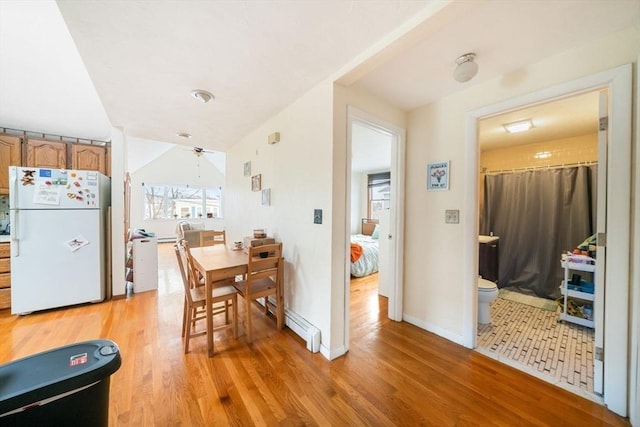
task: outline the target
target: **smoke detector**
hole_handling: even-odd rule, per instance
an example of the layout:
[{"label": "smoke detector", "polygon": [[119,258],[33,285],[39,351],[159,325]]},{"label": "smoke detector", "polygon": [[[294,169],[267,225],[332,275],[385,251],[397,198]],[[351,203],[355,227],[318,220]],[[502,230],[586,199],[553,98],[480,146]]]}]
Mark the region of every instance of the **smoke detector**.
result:
[{"label": "smoke detector", "polygon": [[192,91],[191,92],[191,96],[195,99],[203,103],[206,103],[210,101],[215,98],[214,95],[207,91],[203,90],[194,90]]}]

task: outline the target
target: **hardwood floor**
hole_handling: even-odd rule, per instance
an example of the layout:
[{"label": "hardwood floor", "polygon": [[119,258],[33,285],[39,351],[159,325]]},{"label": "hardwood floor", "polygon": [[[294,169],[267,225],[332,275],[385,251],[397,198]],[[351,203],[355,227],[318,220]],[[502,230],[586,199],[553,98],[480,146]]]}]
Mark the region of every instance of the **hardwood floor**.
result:
[{"label": "hardwood floor", "polygon": [[398,426],[426,425],[447,426],[486,425],[509,426],[559,426],[628,425],[627,421],[596,404],[406,323],[391,322],[386,317],[386,300],[378,297],[370,279],[353,280],[351,292],[351,345],[348,354],[329,363],[320,353],[311,354],[303,341],[287,328],[278,333],[273,319],[259,314],[256,307],[254,343],[248,346],[243,335],[235,341],[228,332],[215,336],[215,357],[207,358],[205,337],[193,339],[190,354],[184,355],[180,334],[183,297],[176,265],[166,253],[171,254],[170,245],[161,245],[159,290],[136,294],[131,298],[38,313],[20,317],[10,315],[9,310],[0,311],[0,364],[34,353],[79,341],[101,338],[111,339],[119,345],[124,363],[111,378],[109,426],[313,425]]}]

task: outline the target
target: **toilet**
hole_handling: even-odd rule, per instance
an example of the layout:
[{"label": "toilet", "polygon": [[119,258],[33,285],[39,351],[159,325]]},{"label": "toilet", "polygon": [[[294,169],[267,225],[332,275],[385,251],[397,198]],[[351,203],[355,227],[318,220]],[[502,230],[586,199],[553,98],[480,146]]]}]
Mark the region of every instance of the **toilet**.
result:
[{"label": "toilet", "polygon": [[499,293],[496,283],[492,282],[481,277],[478,277],[478,323],[483,324],[491,323],[490,306],[489,304],[497,298]]}]

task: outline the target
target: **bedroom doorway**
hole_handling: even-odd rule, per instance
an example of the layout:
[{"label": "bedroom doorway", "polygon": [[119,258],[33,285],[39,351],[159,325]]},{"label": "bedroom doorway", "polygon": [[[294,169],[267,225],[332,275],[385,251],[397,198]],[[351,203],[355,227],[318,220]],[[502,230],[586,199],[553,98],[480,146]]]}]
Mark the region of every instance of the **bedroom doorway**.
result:
[{"label": "bedroom doorway", "polygon": [[[603,361],[603,385],[602,402],[619,415],[626,416],[628,387],[620,386],[627,383],[628,374],[627,353],[629,346],[628,332],[629,322],[628,298],[629,294],[629,274],[631,171],[631,98],[632,66],[628,64],[613,69],[545,89],[507,101],[469,112],[467,123],[467,162],[470,174],[466,178],[467,195],[464,206],[468,212],[478,212],[479,176],[479,154],[478,133],[479,121],[509,111],[514,111],[528,105],[539,104],[595,90],[608,92],[608,117],[600,123],[599,136],[604,135],[608,141],[600,146],[606,148],[597,154],[600,163],[604,158],[608,165],[616,165],[606,170],[606,188],[598,188],[598,198],[606,201],[606,217],[598,208],[598,218],[606,218],[603,231],[598,223],[597,233],[605,233],[598,243],[598,255],[606,246],[606,268],[596,267],[607,285],[599,287],[601,292],[606,286],[606,298],[595,297],[603,303],[600,308],[604,310],[602,323],[603,345],[606,356]],[[477,260],[467,264],[464,270],[469,292],[465,301],[465,341],[473,349],[477,344],[477,319],[478,231],[477,214],[474,220],[465,224],[465,258]],[[605,191],[614,187],[615,191]]]},{"label": "bedroom doorway", "polygon": [[[347,175],[347,213],[346,223],[349,236],[347,254],[350,254],[351,234],[362,234],[362,219],[371,214],[371,208],[368,204],[369,184],[369,175],[375,175],[375,172],[388,172],[388,189],[377,187],[377,194],[386,193],[387,200],[377,200],[377,207],[389,207],[376,212],[382,223],[378,230],[378,246],[382,248],[383,262],[379,263],[378,282],[378,290],[383,292],[388,299],[387,314],[391,320],[402,321],[402,264],[404,193],[404,151],[404,130],[381,120],[349,105],[348,112]],[[345,334],[349,336],[350,315],[349,310],[351,269],[349,262],[346,273],[345,306]]]}]

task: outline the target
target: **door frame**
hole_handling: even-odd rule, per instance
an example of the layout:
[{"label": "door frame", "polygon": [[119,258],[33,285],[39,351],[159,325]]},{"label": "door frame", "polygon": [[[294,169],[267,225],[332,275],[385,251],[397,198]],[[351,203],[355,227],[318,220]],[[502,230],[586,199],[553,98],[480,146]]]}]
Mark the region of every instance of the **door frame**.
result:
[{"label": "door frame", "polygon": [[[347,105],[347,156],[346,227],[347,231],[351,229],[351,179],[352,173],[351,164],[352,134],[352,125],[356,122],[384,131],[391,135],[391,192],[390,233],[393,237],[389,246],[389,269],[390,289],[388,303],[388,317],[395,321],[402,321],[403,311],[403,264],[404,232],[404,211],[405,199],[404,195],[405,187],[404,181],[405,159],[405,130],[399,127],[384,121],[358,108]],[[345,272],[345,343],[349,342],[350,309],[350,277],[349,262],[347,262],[347,268]],[[346,238],[346,254],[350,254],[350,240]]]},{"label": "door frame", "polygon": [[608,89],[609,97],[608,164],[616,166],[610,168],[607,183],[607,265],[605,276],[607,287],[604,321],[604,385],[603,402],[615,413],[626,417],[628,402],[628,388],[629,308],[628,304],[630,272],[631,168],[632,64],[627,64],[612,69],[567,82],[468,112],[466,116],[466,163],[468,172],[465,178],[465,193],[464,211],[476,214],[464,216],[463,231],[465,246],[463,258],[465,262],[463,276],[466,283],[463,306],[463,339],[466,346],[474,349],[477,345],[477,283],[478,253],[477,236],[479,232],[478,217],[478,181],[479,173],[478,124],[480,119],[533,104],[540,103],[598,89]]}]

